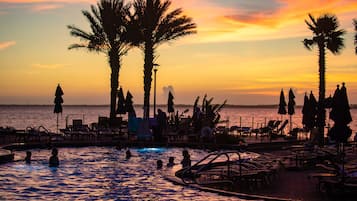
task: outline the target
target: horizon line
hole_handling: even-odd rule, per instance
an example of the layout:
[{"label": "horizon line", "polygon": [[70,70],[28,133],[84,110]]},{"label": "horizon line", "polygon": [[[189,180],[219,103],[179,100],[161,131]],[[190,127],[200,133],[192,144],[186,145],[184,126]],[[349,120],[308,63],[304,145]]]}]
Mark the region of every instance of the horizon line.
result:
[{"label": "horizon line", "polygon": [[[241,104],[243,105],[235,104],[227,104],[223,107],[234,108],[270,108],[277,107],[280,105],[276,104],[257,104],[251,105]],[[65,105],[65,104],[62,106],[71,107],[108,107],[111,105],[107,104],[71,104]],[[32,107],[50,106],[54,106],[54,104],[0,104],[0,107],[7,106],[22,106],[29,107],[34,106]],[[176,104],[173,106],[180,107],[193,107],[193,104]],[[357,108],[357,104],[350,104],[350,108],[352,109],[356,109]],[[156,107],[165,107],[168,105],[166,104],[157,104]],[[134,106],[138,107],[143,106],[143,104],[134,104]],[[299,108],[303,107],[303,105],[296,105],[295,107]],[[150,107],[153,107],[153,105],[150,105]]]}]

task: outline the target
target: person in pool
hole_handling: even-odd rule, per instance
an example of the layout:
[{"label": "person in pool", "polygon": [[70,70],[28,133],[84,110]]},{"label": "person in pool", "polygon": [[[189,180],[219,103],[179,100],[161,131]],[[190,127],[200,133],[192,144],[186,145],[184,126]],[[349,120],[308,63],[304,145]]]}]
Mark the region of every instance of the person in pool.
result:
[{"label": "person in pool", "polygon": [[126,151],[126,159],[129,159],[132,155],[129,149]]},{"label": "person in pool", "polygon": [[182,168],[187,168],[191,166],[191,161],[189,152],[185,149],[185,151],[184,149],[182,153],[183,157],[183,158],[182,162],[181,160]]},{"label": "person in pool", "polygon": [[32,153],[30,151],[26,151],[26,155],[25,160],[26,164],[30,164],[31,162],[31,157]]},{"label": "person in pool", "polygon": [[169,162],[167,163],[167,167],[173,167],[175,165],[174,161],[174,157],[169,157]]},{"label": "person in pool", "polygon": [[162,160],[157,160],[157,169],[162,169],[163,165],[163,164]]},{"label": "person in pool", "polygon": [[49,167],[58,167],[59,165],[58,152],[57,148],[53,148],[52,151],[52,155],[49,160]]}]

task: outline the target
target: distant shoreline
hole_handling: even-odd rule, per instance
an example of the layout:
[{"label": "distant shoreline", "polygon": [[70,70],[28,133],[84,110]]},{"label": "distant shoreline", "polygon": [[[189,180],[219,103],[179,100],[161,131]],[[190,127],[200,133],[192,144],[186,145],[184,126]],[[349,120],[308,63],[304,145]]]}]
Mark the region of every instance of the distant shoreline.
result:
[{"label": "distant shoreline", "polygon": [[[277,105],[236,105],[228,104],[224,107],[227,108],[276,108],[279,106]],[[0,107],[53,107],[53,105],[43,104],[0,104]],[[63,105],[63,107],[109,107],[109,105],[107,104],[90,105],[84,104],[80,104],[76,105]],[[185,104],[176,104],[175,107],[193,107],[193,105]],[[357,109],[357,104],[351,104],[350,107],[352,109]],[[164,104],[158,104],[157,107],[165,107],[168,105]],[[144,105],[140,104],[134,104],[134,106],[138,107],[142,107]],[[303,106],[301,105],[297,105],[296,108],[300,108]],[[153,107],[153,105],[150,106]]]}]

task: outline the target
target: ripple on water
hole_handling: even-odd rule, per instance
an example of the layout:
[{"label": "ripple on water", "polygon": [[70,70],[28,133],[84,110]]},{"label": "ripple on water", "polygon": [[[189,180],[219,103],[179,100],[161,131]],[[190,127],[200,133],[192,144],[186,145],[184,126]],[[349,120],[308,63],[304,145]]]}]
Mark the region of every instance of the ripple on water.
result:
[{"label": "ripple on water", "polygon": [[[209,193],[182,186],[176,185],[164,179],[160,171],[156,170],[156,161],[161,158],[165,165],[170,156],[174,156],[177,164],[182,157],[182,148],[154,148],[130,149],[133,156],[129,159],[125,159],[125,150],[117,150],[112,147],[86,147],[82,148],[59,148],[60,168],[48,168],[48,158],[50,154],[50,150],[32,150],[34,160],[31,165],[26,165],[23,161],[0,165],[0,186],[1,196],[6,196],[7,199],[16,200],[21,200],[25,199],[34,200],[55,200],[61,198],[61,200],[175,200],[202,200],[206,201],[219,200],[238,200],[238,199],[218,195],[213,193]],[[192,161],[197,161],[208,153],[201,150],[189,150],[191,155]],[[24,152],[15,152],[16,155],[24,155]],[[176,165],[171,171],[178,169],[180,165]],[[164,172],[166,168],[164,165]]]}]

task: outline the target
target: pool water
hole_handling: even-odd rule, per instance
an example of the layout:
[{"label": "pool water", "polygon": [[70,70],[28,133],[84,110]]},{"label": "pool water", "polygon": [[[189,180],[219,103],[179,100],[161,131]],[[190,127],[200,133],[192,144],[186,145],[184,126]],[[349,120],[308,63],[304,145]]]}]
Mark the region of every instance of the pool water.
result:
[{"label": "pool water", "polygon": [[[164,179],[163,172],[168,171],[174,171],[181,168],[180,163],[182,156],[182,148],[131,148],[130,150],[133,156],[129,159],[125,158],[125,149],[118,150],[113,147],[87,147],[83,148],[59,148],[59,155],[60,165],[57,169],[48,167],[48,159],[51,154],[51,150],[43,149],[32,149],[32,162],[29,166],[23,161],[19,161],[25,158],[25,151],[15,151],[15,158],[16,162],[0,165],[0,200],[203,200],[207,201],[212,200],[239,200],[239,198],[223,196],[217,194],[202,191],[192,188],[174,184]],[[189,149],[193,164],[205,156],[208,152],[201,150]],[[169,156],[174,156],[176,165],[171,169],[166,167]],[[162,159],[164,166],[162,170],[156,170],[156,160]]]}]

